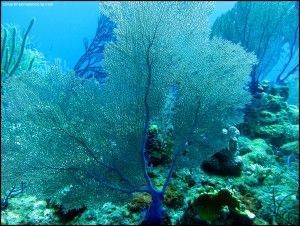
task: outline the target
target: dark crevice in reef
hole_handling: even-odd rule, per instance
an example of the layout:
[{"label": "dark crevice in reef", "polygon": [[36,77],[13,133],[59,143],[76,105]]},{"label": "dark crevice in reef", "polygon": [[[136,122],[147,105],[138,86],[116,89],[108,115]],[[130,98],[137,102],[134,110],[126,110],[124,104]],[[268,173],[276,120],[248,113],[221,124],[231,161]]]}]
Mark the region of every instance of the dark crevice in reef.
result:
[{"label": "dark crevice in reef", "polygon": [[86,209],[86,207],[79,208],[77,209],[73,209],[66,212],[60,207],[58,207],[57,210],[56,214],[57,214],[63,223],[65,223],[73,220],[76,216],[80,216]]},{"label": "dark crevice in reef", "polygon": [[47,200],[47,208],[53,208],[55,209],[55,213],[58,217],[63,225],[64,224],[65,224],[73,220],[74,220],[75,217],[78,217],[82,215],[87,209],[87,207],[83,206],[83,207],[71,209],[66,211],[63,207],[62,205],[57,204],[53,204]]}]

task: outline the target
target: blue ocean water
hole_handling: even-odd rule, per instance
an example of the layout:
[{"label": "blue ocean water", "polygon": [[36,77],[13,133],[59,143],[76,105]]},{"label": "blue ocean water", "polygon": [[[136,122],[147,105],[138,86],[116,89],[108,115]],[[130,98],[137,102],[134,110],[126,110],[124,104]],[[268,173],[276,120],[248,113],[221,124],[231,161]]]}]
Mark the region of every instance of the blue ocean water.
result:
[{"label": "blue ocean water", "polygon": [[[27,27],[29,22],[33,18],[37,19],[30,35],[34,47],[40,50],[46,55],[47,59],[52,60],[56,58],[61,58],[68,68],[73,68],[77,61],[84,51],[83,39],[93,40],[97,27],[97,22],[99,15],[99,4],[97,1],[73,2],[64,2],[50,1],[48,5],[42,6],[17,6],[19,5],[12,6],[8,4],[10,2],[3,1],[1,18],[2,24],[16,24],[20,27],[23,28]],[[221,1],[216,3],[216,9],[210,18],[211,25],[215,19],[221,14],[229,10],[234,5],[235,1],[223,2]]]},{"label": "blue ocean water", "polygon": [[[90,40],[94,37],[97,26],[97,20],[99,16],[99,3],[97,2],[71,2],[49,2],[44,6],[10,6],[9,4],[4,5],[9,2],[2,1],[2,7],[3,12],[1,15],[2,24],[10,23],[15,24],[22,28],[26,28],[32,18],[36,19],[35,23],[30,34],[34,47],[42,51],[49,60],[53,60],[55,58],[60,58],[64,61],[66,61],[66,66],[72,69],[84,51],[83,39],[86,38]],[[11,2],[15,4],[19,2]]]}]

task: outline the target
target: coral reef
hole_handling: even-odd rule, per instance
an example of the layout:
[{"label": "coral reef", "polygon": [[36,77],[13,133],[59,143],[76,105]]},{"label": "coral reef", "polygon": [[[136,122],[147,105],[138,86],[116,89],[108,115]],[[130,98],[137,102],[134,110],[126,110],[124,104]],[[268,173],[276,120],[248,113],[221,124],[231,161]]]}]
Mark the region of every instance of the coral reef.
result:
[{"label": "coral reef", "polygon": [[150,206],[151,200],[151,196],[146,193],[139,193],[141,194],[137,194],[137,196],[131,200],[128,204],[128,209],[132,212],[139,212],[145,209]]},{"label": "coral reef", "polygon": [[290,142],[285,144],[280,147],[280,150],[283,155],[288,155],[295,154],[295,155],[299,154],[299,141],[292,141],[294,142]]},{"label": "coral reef", "polygon": [[[214,225],[297,224],[299,217],[299,144],[298,108],[287,103],[289,89],[284,85],[275,85],[265,82],[256,87],[252,101],[247,106],[243,124],[237,125],[243,136],[234,125],[241,122],[244,104],[250,100],[250,95],[244,87],[247,77],[256,61],[255,55],[244,51],[240,46],[221,39],[209,37],[210,30],[207,22],[212,9],[211,3],[201,3],[197,5],[188,2],[146,3],[141,4],[104,2],[101,6],[104,14],[117,24],[114,32],[117,42],[110,42],[105,49],[105,58],[101,58],[104,46],[98,42],[103,36],[112,41],[106,34],[112,27],[100,32],[101,23],[91,47],[86,41],[86,52],[75,68],[75,72],[62,72],[58,64],[50,66],[48,71],[32,71],[37,58],[26,57],[26,40],[33,23],[31,22],[20,42],[15,28],[8,34],[8,30],[3,29],[2,46],[6,46],[8,36],[12,41],[11,47],[1,48],[3,71],[8,79],[3,97],[7,103],[2,119],[3,124],[2,194],[7,191],[2,200],[1,224],[138,225],[174,225],[189,224]],[[29,184],[26,194],[21,187],[22,195],[12,184],[26,179]],[[20,45],[19,55],[15,58],[14,50]],[[100,85],[107,73],[110,78]],[[98,83],[93,79],[83,79],[92,77],[98,79]],[[226,142],[220,143],[225,136]]]},{"label": "coral reef", "polygon": [[177,209],[182,206],[183,206],[184,196],[180,188],[177,187],[171,184],[170,185],[167,189],[166,192],[164,199],[164,203],[167,207],[175,209]]},{"label": "coral reef", "polygon": [[253,99],[251,103],[247,105],[244,121],[239,127],[241,133],[251,138],[261,138],[265,139],[267,143],[280,148],[284,144],[298,140],[299,134],[299,126],[298,122],[299,118],[299,111],[298,106],[290,105],[286,102],[288,97],[288,87],[280,85],[272,85],[266,81],[261,83],[258,94]]},{"label": "coral reef", "polygon": [[145,155],[146,155],[148,165],[151,166],[155,166],[170,163],[172,159],[172,151],[173,143],[171,139],[163,134],[159,130],[158,126],[152,123],[149,127],[147,136],[146,151]]},{"label": "coral reef", "polygon": [[16,196],[24,192],[25,187],[25,183],[23,181],[20,186],[21,187],[16,187],[16,185],[15,185],[10,189],[6,192],[3,198],[1,196],[1,211],[6,209],[7,207],[8,209],[9,203],[9,199],[11,199],[11,198]]},{"label": "coral reef", "polygon": [[[232,179],[227,179],[223,177],[207,175],[198,168],[189,169],[185,168],[177,170],[173,176],[173,180],[168,189],[164,203],[168,214],[164,219],[164,225],[196,224],[211,225],[217,224],[222,225],[235,224],[237,223],[247,225],[251,224],[256,225],[267,225],[272,223],[274,215],[277,223],[286,224],[296,224],[298,209],[297,204],[300,198],[296,196],[298,192],[293,192],[288,189],[291,184],[297,191],[297,186],[292,185],[298,182],[290,177],[290,172],[297,172],[292,169],[284,172],[280,172],[282,165],[275,160],[273,156],[266,153],[266,149],[261,149],[257,148],[242,156],[245,166],[240,177]],[[119,205],[108,202],[97,208],[88,208],[81,214],[76,215],[73,220],[67,222],[62,220],[62,216],[58,214],[57,209],[47,205],[46,212],[51,212],[50,216],[44,219],[44,212],[35,210],[38,205],[31,204],[35,214],[34,219],[29,219],[24,215],[28,213],[22,209],[25,205],[23,204],[27,200],[31,200],[31,202],[41,202],[34,197],[24,195],[12,198],[12,205],[6,210],[2,212],[2,223],[11,224],[18,222],[22,219],[26,222],[36,222],[33,224],[45,224],[49,222],[52,224],[57,224],[88,225],[102,224],[105,225],[137,225],[142,221],[145,210],[150,204],[151,198],[147,193],[136,193],[131,201],[124,205]],[[277,212],[273,214],[272,194],[272,187],[274,183],[279,183],[274,188],[275,205],[278,205],[283,198],[283,206],[279,206]],[[162,174],[163,168],[155,167],[154,172],[157,183],[163,183],[164,178]],[[269,155],[270,159],[266,161],[260,161],[255,157],[258,155],[251,156],[255,151],[264,155]],[[178,196],[183,197],[183,201],[177,202],[176,197]],[[194,182],[193,186],[188,185],[191,178]],[[19,215],[15,216],[18,209],[21,209]],[[205,210],[212,210],[208,212]]]},{"label": "coral reef", "polygon": [[[209,39],[208,17],[212,11],[212,3],[202,3],[196,4],[175,2],[135,4],[119,2],[115,3],[101,3],[101,11],[117,25],[114,32],[117,42],[110,42],[105,48],[103,65],[110,78],[103,86],[92,79],[83,80],[73,72],[67,71],[63,74],[58,65],[51,66],[46,72],[25,72],[19,77],[11,79],[4,96],[9,105],[5,119],[3,142],[5,146],[3,174],[5,178],[4,186],[11,186],[11,174],[17,174],[18,179],[25,177],[31,182],[27,192],[45,198],[52,197],[58,200],[66,212],[86,206],[90,208],[112,201],[122,202],[133,193],[146,192],[151,195],[151,203],[145,214],[143,224],[160,224],[166,215],[163,205],[164,198],[172,176],[183,151],[193,144],[192,140],[199,135],[205,133],[213,145],[220,134],[218,128],[223,128],[226,122],[241,122],[242,114],[234,115],[235,111],[241,107],[248,101],[250,96],[243,87],[252,66],[256,61],[256,57],[239,46],[218,38]],[[168,118],[163,124],[173,123],[173,133],[176,137],[176,147],[173,148],[171,162],[161,148],[162,142],[151,123],[161,116],[162,111]],[[154,164],[169,162],[161,188],[157,189],[148,173]],[[173,192],[177,197],[167,196],[168,202],[177,206],[181,205],[182,199],[181,194]],[[195,152],[195,158],[204,159],[203,155],[198,155],[196,147],[188,149]],[[165,139],[166,151],[170,151],[172,144]],[[14,130],[14,122],[21,122],[21,129]],[[166,96],[165,106],[160,100]],[[197,161],[185,161],[189,165]],[[180,98],[175,98],[180,90]],[[166,134],[169,127],[163,129]],[[42,179],[48,183],[39,183]],[[18,138],[22,144],[15,142]],[[147,150],[152,153],[147,156]]]},{"label": "coral reef", "polygon": [[214,174],[218,175],[229,176],[239,176],[241,173],[243,164],[241,159],[238,155],[238,138],[240,134],[238,130],[234,127],[233,126],[229,128],[229,133],[225,128],[223,131],[227,136],[227,132],[229,137],[228,147],[219,151],[214,154],[208,159],[203,161],[201,165],[202,168],[205,172]]},{"label": "coral reef", "polygon": [[226,225],[231,224],[248,225],[252,224],[255,217],[255,215],[248,210],[242,211],[240,209],[240,204],[238,199],[227,189],[220,189],[222,190],[207,193],[203,193],[199,195],[196,199],[191,202],[182,219],[180,224],[197,225],[214,225],[222,223]]},{"label": "coral reef", "polygon": [[[292,161],[292,156],[296,158],[299,151],[299,142],[295,140],[285,143],[276,149],[268,137],[261,138],[253,132],[240,136],[230,136],[232,130],[228,130],[228,147],[222,156],[236,157],[238,153],[243,163],[239,177],[230,177],[207,175],[198,167],[194,168],[186,167],[176,170],[172,176],[171,182],[167,188],[163,202],[166,214],[163,218],[163,225],[197,224],[210,225],[218,224],[222,225],[235,224],[249,225],[288,224],[296,225],[299,218],[298,174],[299,166],[296,160]],[[68,218],[67,214],[62,214],[56,206],[50,205],[46,202],[25,194],[11,198],[8,208],[2,211],[2,224],[11,224],[29,223],[36,224],[78,224],[82,225],[109,224],[113,225],[126,224],[135,225],[141,223],[145,215],[145,212],[151,203],[151,196],[146,193],[134,193],[131,201],[124,205],[107,202],[97,208],[85,208],[83,212],[77,211],[73,212],[72,218]],[[164,171],[164,164],[158,164],[149,171],[149,175],[157,187],[161,188],[165,182]],[[159,127],[152,123],[147,132],[153,135],[153,144],[157,144],[157,140],[164,142]],[[292,116],[284,119],[289,123],[296,123],[297,115],[296,108],[286,104],[285,109],[290,109]],[[274,89],[271,94],[261,94],[264,95],[278,95],[287,96],[284,89]],[[274,109],[274,102],[268,102],[263,105],[263,109]],[[241,128],[253,129],[258,127],[244,123]],[[30,208],[34,214],[28,214],[26,201],[30,203]],[[247,123],[260,123],[254,120],[247,120]],[[279,123],[285,123],[283,118]],[[158,147],[156,151],[162,151]],[[231,139],[235,137],[239,139]]]},{"label": "coral reef", "polygon": [[272,149],[266,142],[265,140],[260,138],[254,139],[252,140],[244,136],[241,136],[238,141],[239,147],[239,151],[240,155],[243,155],[256,150],[265,152],[266,153],[271,153]]},{"label": "coral reef", "polygon": [[47,202],[44,200],[40,200],[33,196],[23,195],[19,196],[11,199],[9,207],[5,210],[1,212],[1,224],[10,224],[14,225],[27,224],[35,225],[46,224],[59,224],[59,219],[55,213],[55,209],[47,207]]}]

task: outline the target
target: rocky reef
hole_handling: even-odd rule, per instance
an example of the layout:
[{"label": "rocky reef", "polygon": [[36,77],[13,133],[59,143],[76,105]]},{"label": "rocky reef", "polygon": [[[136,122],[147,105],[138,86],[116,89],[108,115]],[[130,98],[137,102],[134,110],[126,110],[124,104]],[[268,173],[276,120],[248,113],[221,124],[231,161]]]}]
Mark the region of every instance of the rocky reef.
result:
[{"label": "rocky reef", "polygon": [[170,136],[167,135],[163,136],[163,134],[159,131],[159,127],[155,124],[151,124],[148,130],[148,137],[146,145],[146,156],[148,160],[148,164],[150,167],[150,165],[154,166],[163,165],[171,162],[172,156],[173,141],[172,141]]},{"label": "rocky reef", "polygon": [[229,133],[228,137],[229,139],[228,143],[228,147],[221,150],[217,152],[211,156],[206,160],[203,161],[201,165],[202,169],[207,173],[224,176],[240,176],[240,175],[242,171],[243,164],[241,158],[239,157],[238,142],[238,138],[240,134],[239,130],[236,127],[232,126],[228,130],[223,128],[223,132],[227,135],[227,133]]},{"label": "rocky reef", "polygon": [[263,81],[260,86],[259,92],[246,107],[244,121],[239,127],[242,134],[252,139],[257,138],[263,138],[268,143],[279,148],[291,142],[298,141],[299,133],[299,108],[294,105],[289,105],[287,101],[289,94],[289,90],[288,86],[282,85],[271,85],[268,81]]},{"label": "rocky reef", "polygon": [[29,196],[25,194],[22,195],[18,196],[11,199],[8,208],[2,211],[1,212],[1,225],[11,225],[28,224],[32,225],[45,224],[57,224],[59,221],[59,217],[55,213],[55,208],[49,208],[45,200],[40,200],[33,196]]}]

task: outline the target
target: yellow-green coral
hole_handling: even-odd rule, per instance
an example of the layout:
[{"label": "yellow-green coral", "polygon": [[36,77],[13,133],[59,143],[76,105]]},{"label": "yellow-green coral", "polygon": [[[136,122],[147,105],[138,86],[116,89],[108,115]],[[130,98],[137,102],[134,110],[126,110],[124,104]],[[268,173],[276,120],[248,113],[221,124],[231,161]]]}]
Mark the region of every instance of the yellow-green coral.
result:
[{"label": "yellow-green coral", "polygon": [[226,189],[223,189],[218,192],[207,193],[201,194],[195,202],[194,205],[198,207],[198,211],[200,219],[210,222],[216,219],[220,214],[223,207],[228,206],[229,210],[233,212],[237,212],[240,206],[240,202],[239,201],[230,191]]}]

